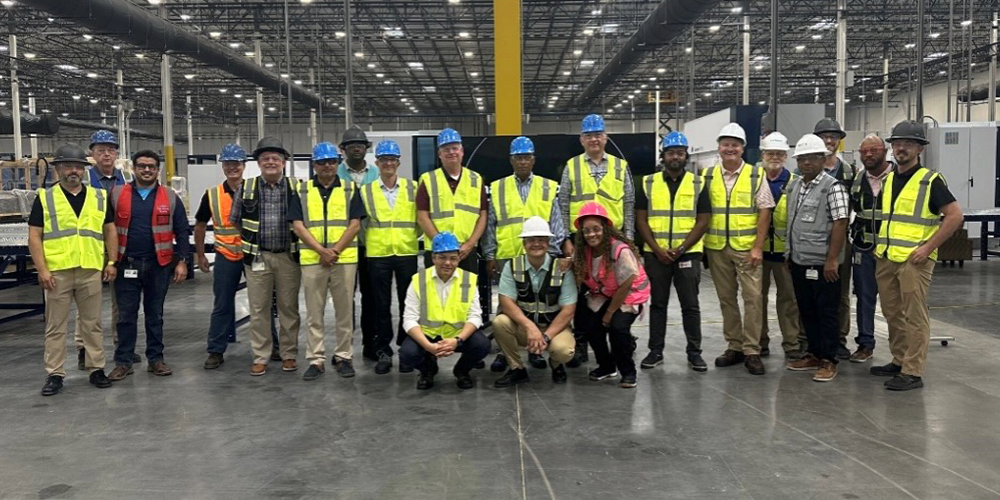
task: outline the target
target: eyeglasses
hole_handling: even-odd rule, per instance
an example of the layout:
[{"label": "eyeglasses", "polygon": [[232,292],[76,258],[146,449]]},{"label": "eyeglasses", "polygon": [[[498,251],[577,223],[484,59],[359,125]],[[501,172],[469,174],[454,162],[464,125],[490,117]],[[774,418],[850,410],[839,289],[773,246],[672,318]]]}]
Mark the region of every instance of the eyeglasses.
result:
[{"label": "eyeglasses", "polygon": [[603,227],[589,228],[585,227],[580,231],[585,235],[589,235],[602,234],[603,232]]},{"label": "eyeglasses", "polygon": [[159,168],[158,165],[154,164],[135,164],[134,169],[137,170],[155,170]]},{"label": "eyeglasses", "polygon": [[862,155],[877,154],[882,153],[886,150],[882,148],[874,148],[870,149],[866,148],[862,148],[864,149],[859,149],[859,153]]},{"label": "eyeglasses", "polygon": [[333,159],[325,159],[323,160],[319,160],[314,162],[315,165],[320,166],[336,166],[339,164],[339,160]]}]

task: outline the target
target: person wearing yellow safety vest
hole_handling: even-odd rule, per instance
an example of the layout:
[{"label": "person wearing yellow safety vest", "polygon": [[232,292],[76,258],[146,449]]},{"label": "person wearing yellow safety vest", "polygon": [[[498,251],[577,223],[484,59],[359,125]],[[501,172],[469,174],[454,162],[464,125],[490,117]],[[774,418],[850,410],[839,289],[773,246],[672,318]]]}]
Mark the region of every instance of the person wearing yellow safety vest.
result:
[{"label": "person wearing yellow safety vest", "polygon": [[[825,165],[825,171],[849,189],[857,175],[856,168],[851,164],[843,161],[840,155],[841,145],[847,134],[836,119],[824,118],[815,125],[813,133],[822,139],[827,149],[831,154],[827,159]],[[851,259],[845,259],[839,271],[841,278],[840,307],[839,311],[840,345],[837,350],[837,358],[846,360],[850,358],[851,354],[847,347],[847,340],[851,327],[850,312],[851,278]],[[851,253],[849,238],[845,238],[845,252]]]},{"label": "person wearing yellow safety vest", "polygon": [[[567,235],[557,197],[559,186],[555,181],[534,175],[535,151],[533,142],[528,137],[520,136],[512,141],[510,147],[510,161],[514,174],[493,182],[490,186],[490,196],[491,200],[486,231],[484,235],[482,248],[487,264],[488,275],[491,280],[501,271],[509,260],[524,254],[525,250],[519,236],[525,220],[535,215],[551,222],[550,226],[552,234],[548,251],[553,257],[561,253],[561,245]],[[537,353],[529,353],[529,363],[540,369],[545,368],[547,362]],[[491,367],[501,370],[506,361],[502,352]]]},{"label": "person wearing yellow safety vest", "polygon": [[482,313],[477,286],[477,275],[459,267],[461,246],[455,234],[445,231],[437,234],[432,241],[433,266],[413,276],[404,303],[403,327],[408,335],[399,349],[400,363],[416,367],[420,374],[417,384],[417,390],[428,390],[434,386],[434,377],[438,372],[438,359],[462,353],[453,370],[459,390],[475,387],[470,372],[489,353],[490,341],[482,332]]},{"label": "person wearing yellow safety vest", "polygon": [[961,208],[941,175],[921,166],[919,156],[928,142],[922,124],[914,121],[903,121],[895,126],[889,139],[897,166],[886,178],[881,198],[881,220],[876,241],[876,276],[882,310],[887,322],[892,361],[885,365],[871,367],[871,374],[879,376],[894,376],[885,385],[888,390],[908,390],[923,387],[922,375],[925,367],[930,337],[930,328],[927,298],[938,248],[962,225],[964,216]]},{"label": "person wearing yellow safety vest", "polygon": [[[216,369],[224,363],[224,355],[230,338],[235,338],[235,296],[244,272],[242,245],[239,229],[229,222],[236,190],[241,186],[246,157],[246,151],[237,144],[227,144],[222,149],[218,159],[225,177],[225,181],[206,190],[195,216],[196,222],[194,231],[197,266],[206,274],[214,267],[213,282],[214,304],[208,331],[207,350],[208,356],[204,364],[204,369]],[[215,255],[214,264],[209,264],[205,248],[207,225],[211,221],[213,225],[213,246]]]},{"label": "person wearing yellow safety vest", "polygon": [[702,339],[699,291],[703,247],[702,238],[709,225],[711,216],[711,200],[701,177],[696,173],[685,171],[689,158],[687,137],[678,132],[672,132],[663,138],[661,146],[661,163],[656,173],[643,177],[637,186],[636,201],[636,227],[649,249],[644,256],[644,266],[651,285],[649,354],[640,362],[640,368],[649,369],[662,363],[665,344],[667,313],[671,283],[675,289],[681,308],[688,364],[694,371],[707,372],[707,365],[702,357],[701,343]]},{"label": "person wearing yellow safety vest", "polygon": [[[746,134],[742,127],[734,122],[722,127],[717,139],[721,163],[703,171],[703,178],[711,199],[712,217],[704,242],[708,262],[723,315],[723,329],[728,349],[714,361],[717,367],[728,367],[742,362],[751,374],[762,375],[766,372],[760,356],[761,321],[763,316],[761,294],[763,247],[770,226],[771,212],[775,206],[773,197],[764,180],[764,173],[761,167],[747,164],[742,157],[746,143]],[[741,315],[737,294],[741,290],[745,309]]]},{"label": "person wearing yellow safety vest", "polygon": [[291,157],[278,138],[265,137],[259,140],[252,156],[260,168],[261,176],[245,180],[235,196],[229,220],[240,229],[250,317],[250,337],[253,360],[250,372],[251,376],[265,375],[273,344],[271,332],[272,296],[276,299],[279,324],[279,345],[283,371],[297,371],[298,334],[300,323],[298,295],[301,279],[301,270],[299,264],[299,243],[288,217],[291,203],[300,182],[284,175],[285,162]]},{"label": "person wearing yellow safety vest", "polygon": [[[563,212],[563,225],[571,232],[580,210],[587,202],[597,202],[606,208],[613,225],[629,239],[634,240],[635,218],[634,208],[635,189],[631,172],[626,160],[607,153],[605,149],[608,139],[603,116],[592,114],[582,119],[580,141],[584,149],[583,153],[568,160],[563,168],[558,201]],[[573,368],[588,360],[587,342],[582,331],[578,326],[573,330],[578,338],[574,358],[567,366]],[[574,255],[574,238],[570,234],[563,242],[563,256]],[[577,308],[577,315],[573,325],[580,325],[584,308]]]},{"label": "person wearing yellow safety vest", "polygon": [[38,283],[45,291],[45,317],[44,360],[47,377],[41,392],[43,396],[55,395],[61,390],[65,376],[66,340],[70,307],[75,302],[78,312],[76,331],[85,348],[85,369],[90,371],[89,382],[99,388],[109,388],[111,384],[103,370],[105,363],[103,334],[100,325],[102,297],[102,281],[113,281],[116,276],[117,239],[113,213],[109,206],[106,192],[99,188],[88,188],[83,182],[87,164],[86,153],[79,146],[67,144],[59,147],[52,162],[59,176],[59,187],[39,188],[29,216],[28,246],[38,277]]},{"label": "person wearing yellow safety vest", "polygon": [[796,360],[802,357],[805,338],[801,327],[791,275],[785,259],[786,243],[787,203],[786,188],[797,176],[785,168],[789,147],[786,137],[779,132],[773,132],[761,139],[762,165],[766,174],[767,184],[776,203],[764,245],[762,266],[761,307],[762,312],[760,342],[761,356],[770,355],[769,343],[768,306],[769,290],[773,278],[776,289],[776,306],[778,324],[782,337],[782,347],[786,361]]},{"label": "person wearing yellow safety vest", "polygon": [[[361,196],[367,214],[366,225],[367,252],[369,269],[368,275],[359,278],[370,280],[374,308],[371,312],[375,319],[374,344],[373,348],[378,360],[374,369],[376,374],[387,374],[391,370],[393,351],[391,345],[393,340],[392,297],[393,278],[395,278],[396,294],[399,310],[399,325],[396,337],[397,346],[407,337],[402,322],[406,290],[418,268],[417,255],[419,250],[418,241],[420,231],[416,222],[416,182],[397,176],[401,153],[399,145],[394,141],[386,139],[376,144],[375,153],[379,176],[377,180],[360,188]],[[400,364],[400,372],[411,372],[413,367],[406,367]]]},{"label": "person wearing yellow safety vest", "polygon": [[322,142],[313,147],[312,164],[315,175],[312,180],[300,183],[298,192],[292,196],[287,216],[303,246],[300,251],[300,263],[307,313],[307,358],[310,364],[302,379],[314,380],[323,373],[326,359],[324,343],[325,329],[324,315],[328,294],[332,299],[336,319],[333,363],[339,376],[347,378],[354,377],[352,339],[354,314],[354,294],[358,257],[358,243],[356,237],[361,227],[361,220],[365,218],[365,211],[358,188],[353,182],[340,179],[337,174],[340,156],[336,146],[328,142]]}]

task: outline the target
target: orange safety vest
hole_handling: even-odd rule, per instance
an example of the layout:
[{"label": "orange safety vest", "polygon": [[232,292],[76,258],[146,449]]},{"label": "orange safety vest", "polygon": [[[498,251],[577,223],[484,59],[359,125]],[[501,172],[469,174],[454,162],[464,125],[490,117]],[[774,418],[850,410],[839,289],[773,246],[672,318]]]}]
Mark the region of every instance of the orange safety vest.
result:
[{"label": "orange safety vest", "polygon": [[[156,190],[152,215],[152,230],[155,250],[158,263],[162,266],[167,266],[172,262],[174,233],[172,226],[172,218],[177,197],[168,192],[166,188],[161,185]],[[128,233],[130,224],[133,184],[125,184],[115,187],[112,199],[116,200],[115,207],[115,223],[118,234],[118,260],[122,259],[126,250]]]},{"label": "orange safety vest", "polygon": [[233,201],[232,196],[225,194],[225,182],[217,186],[206,191],[209,201],[213,222],[214,251],[230,261],[238,261],[243,259],[242,244],[240,232],[230,221],[230,215]]}]

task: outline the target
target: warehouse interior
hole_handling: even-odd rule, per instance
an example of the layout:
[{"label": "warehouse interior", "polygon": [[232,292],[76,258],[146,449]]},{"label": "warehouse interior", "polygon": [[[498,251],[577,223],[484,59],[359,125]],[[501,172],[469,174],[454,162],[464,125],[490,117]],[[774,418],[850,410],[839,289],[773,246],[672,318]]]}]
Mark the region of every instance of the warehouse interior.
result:
[{"label": "warehouse interior", "polygon": [[[126,498],[605,499],[966,499],[1000,498],[1000,335],[993,316],[1000,301],[1000,122],[997,117],[998,0],[2,0],[0,13],[7,35],[0,39],[0,311],[0,417],[0,498]],[[393,138],[403,147],[400,175],[413,179],[437,166],[433,139],[444,126],[459,130],[466,139],[466,165],[491,181],[510,174],[506,149],[514,135],[528,135],[539,145],[537,173],[558,180],[563,163],[577,153],[581,118],[592,113],[603,114],[612,146],[628,160],[636,178],[655,172],[662,136],[678,130],[689,136],[692,169],[717,164],[719,128],[736,121],[750,132],[778,128],[793,144],[824,117],[843,125],[842,158],[859,165],[858,145],[871,133],[887,139],[894,124],[911,119],[924,124],[929,142],[922,164],[943,174],[965,213],[965,223],[939,258],[928,297],[932,337],[924,390],[887,393],[865,364],[843,363],[836,383],[819,384],[784,368],[780,354],[764,358],[768,374],[758,378],[737,367],[692,371],[686,366],[678,296],[669,299],[665,364],[641,372],[636,391],[587,379],[588,366],[569,370],[569,384],[554,385],[545,370],[530,369],[531,383],[496,390],[490,368],[474,370],[475,389],[461,392],[449,381],[432,391],[414,391],[415,374],[374,375],[372,363],[357,356],[358,377],[343,380],[331,372],[314,384],[286,372],[253,379],[245,372],[252,358],[245,325],[228,348],[226,366],[209,372],[201,366],[213,294],[212,277],[197,270],[167,294],[164,313],[166,354],[175,374],[162,379],[142,371],[104,392],[87,386],[86,374],[69,365],[66,389],[56,398],[40,398],[45,305],[25,242],[34,190],[56,182],[50,159],[63,143],[86,146],[94,130],[109,129],[120,138],[119,168],[131,172],[130,154],[148,147],[163,157],[162,183],[175,189],[192,217],[203,191],[224,179],[216,158],[223,145],[235,142],[250,151],[261,136],[277,136],[292,155],[288,175],[309,177],[311,147],[322,140],[337,143],[351,125],[362,127],[371,143]],[[709,271],[703,270],[700,293],[705,356],[725,350],[719,301]],[[877,309],[875,365],[891,361],[886,320]],[[647,314],[633,326],[642,356],[649,334]],[[747,142],[747,160],[760,159],[759,136]],[[237,317],[248,316],[246,292],[237,293]],[[111,298],[105,287],[102,321],[108,331]],[[773,305],[767,315],[771,332],[779,330]]]}]

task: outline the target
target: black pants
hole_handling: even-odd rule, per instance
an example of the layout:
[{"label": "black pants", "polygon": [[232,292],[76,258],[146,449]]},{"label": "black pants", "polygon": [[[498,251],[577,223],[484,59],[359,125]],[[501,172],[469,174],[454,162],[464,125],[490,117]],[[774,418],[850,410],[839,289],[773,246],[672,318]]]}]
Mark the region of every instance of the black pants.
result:
[{"label": "black pants", "polygon": [[360,319],[362,334],[362,347],[364,355],[377,356],[378,343],[376,339],[376,299],[373,293],[371,280],[366,277],[370,275],[369,264],[365,246],[359,246],[358,251],[358,264],[356,276],[356,289],[360,288],[361,296],[361,308]]},{"label": "black pants", "polygon": [[[802,323],[808,342],[808,352],[819,359],[837,362],[836,353],[839,346],[839,316],[841,285],[840,279],[830,283],[823,277],[823,266],[802,266],[791,262],[790,267],[793,285]],[[817,279],[808,279],[805,273],[813,269],[817,274]]]},{"label": "black pants", "polygon": [[636,346],[636,339],[631,333],[631,326],[639,315],[620,311],[614,312],[609,326],[605,327],[602,323],[602,319],[610,303],[610,299],[597,312],[591,311],[584,298],[577,306],[577,311],[584,310],[580,317],[584,320],[580,325],[586,332],[588,341],[594,352],[598,367],[604,371],[610,371],[616,367],[623,376],[636,374],[636,368],[633,356]]},{"label": "black pants", "polygon": [[391,308],[393,277],[396,281],[396,295],[398,303],[399,324],[397,330],[397,345],[401,345],[406,335],[402,328],[402,319],[406,292],[414,275],[417,271],[417,256],[390,256],[388,257],[368,257],[368,271],[367,276],[359,275],[360,279],[368,281],[374,309],[371,314],[374,318],[374,335],[372,347],[377,355],[384,353],[391,357],[393,353],[392,345],[393,335],[392,313]]},{"label": "black pants", "polygon": [[[478,329],[468,339],[464,341],[462,347],[455,351],[462,354],[454,366],[453,374],[468,374],[478,362],[482,360],[488,355],[490,348],[490,340]],[[420,373],[432,372],[437,373],[437,358],[425,350],[412,338],[407,336],[400,347],[399,352],[400,363],[406,365],[415,367]],[[434,343],[438,342],[440,337],[430,341]]]},{"label": "black pants", "polygon": [[650,337],[648,343],[649,351],[663,353],[665,342],[667,312],[671,283],[676,291],[681,308],[684,331],[687,343],[685,352],[689,355],[700,355],[702,337],[700,308],[698,295],[701,276],[700,260],[690,260],[663,265],[654,255],[648,252],[645,256],[645,268],[651,284],[650,323]]}]

